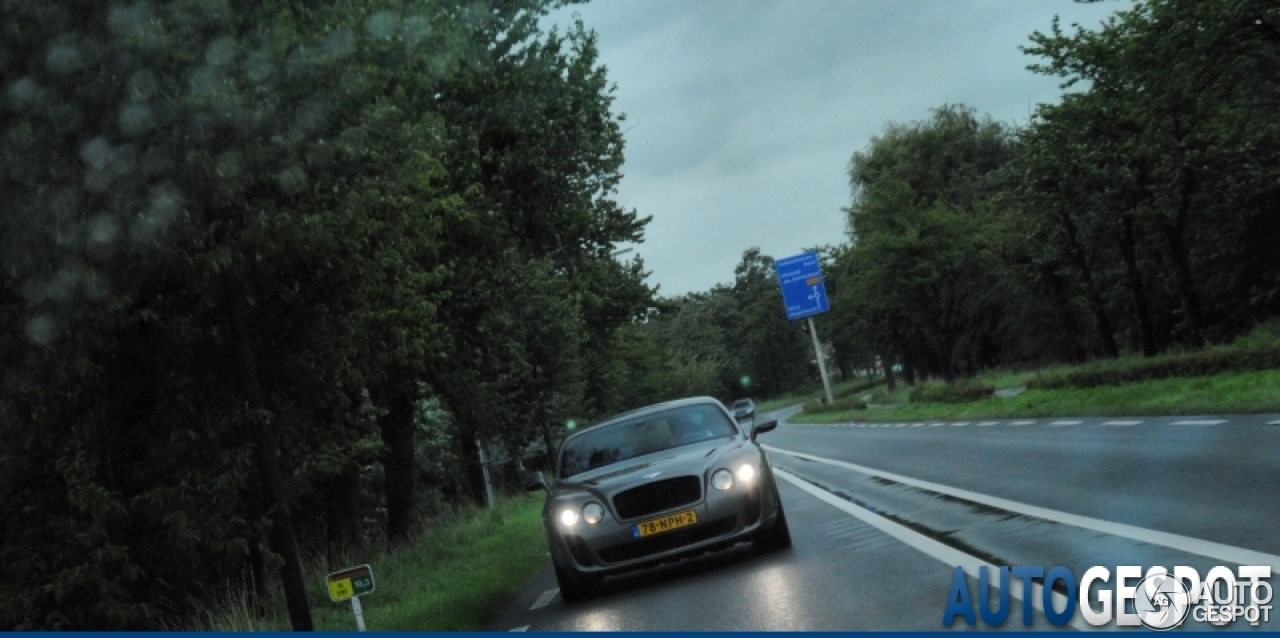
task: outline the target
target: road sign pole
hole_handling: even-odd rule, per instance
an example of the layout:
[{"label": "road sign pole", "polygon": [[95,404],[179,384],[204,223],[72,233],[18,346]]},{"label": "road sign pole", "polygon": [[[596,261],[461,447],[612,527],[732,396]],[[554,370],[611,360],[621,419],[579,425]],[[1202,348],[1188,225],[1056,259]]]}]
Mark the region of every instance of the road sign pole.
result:
[{"label": "road sign pole", "polygon": [[832,404],[834,400],[826,365],[825,358],[812,316],[809,316],[808,322],[823,383],[828,404]]},{"label": "road sign pole", "polygon": [[351,605],[356,621],[358,631],[361,632],[367,631],[363,617],[362,608],[360,601],[359,596],[353,596],[351,599]]}]

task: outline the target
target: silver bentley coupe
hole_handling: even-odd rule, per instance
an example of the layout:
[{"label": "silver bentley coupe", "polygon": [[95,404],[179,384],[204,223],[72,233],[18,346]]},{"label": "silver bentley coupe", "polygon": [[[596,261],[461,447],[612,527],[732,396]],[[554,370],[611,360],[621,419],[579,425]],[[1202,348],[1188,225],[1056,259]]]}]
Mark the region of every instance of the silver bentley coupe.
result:
[{"label": "silver bentley coupe", "polygon": [[540,471],[527,478],[526,489],[548,491],[543,520],[562,599],[568,604],[584,598],[603,577],[679,559],[749,541],[765,552],[791,547],[791,539],[778,490],[766,454],[756,442],[757,435],[777,428],[777,420],[765,420],[740,428],[724,405],[710,396],[672,401],[627,412],[569,434],[559,447],[551,483]]}]

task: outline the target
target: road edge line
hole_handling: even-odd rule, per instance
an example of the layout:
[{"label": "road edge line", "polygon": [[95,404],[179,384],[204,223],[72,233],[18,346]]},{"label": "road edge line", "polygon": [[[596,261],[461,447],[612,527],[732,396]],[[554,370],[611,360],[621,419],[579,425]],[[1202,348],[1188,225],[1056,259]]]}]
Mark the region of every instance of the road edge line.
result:
[{"label": "road edge line", "polygon": [[[857,518],[905,544],[953,568],[960,567],[968,576],[979,579],[979,567],[987,567],[989,577],[996,577],[999,567],[866,510],[804,480],[786,471],[775,467],[773,473],[818,499]],[[1043,586],[1033,582],[1031,589],[1031,604],[1043,613]],[[1010,597],[1025,601],[1023,581],[1019,579],[1010,579]],[[1076,613],[1068,624],[1075,629],[1091,631],[1101,629],[1087,623]],[[1055,591],[1051,591],[1055,606],[1065,609],[1069,603],[1067,597]],[[1012,617],[1013,607],[1011,603],[1010,610]]]},{"label": "road edge line", "polygon": [[865,467],[860,465],[770,446],[763,446],[766,450],[839,467],[986,505],[1033,517],[1162,546],[1239,565],[1270,565],[1273,573],[1280,573],[1280,556],[1265,553],[1207,540],[1069,513],[1001,498]]}]

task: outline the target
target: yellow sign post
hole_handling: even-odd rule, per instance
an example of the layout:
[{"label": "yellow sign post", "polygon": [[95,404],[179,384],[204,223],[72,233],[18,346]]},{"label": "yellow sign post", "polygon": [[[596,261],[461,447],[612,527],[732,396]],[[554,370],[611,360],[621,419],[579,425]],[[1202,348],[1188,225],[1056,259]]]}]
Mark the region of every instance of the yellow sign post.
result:
[{"label": "yellow sign post", "polygon": [[326,580],[331,599],[337,603],[349,599],[356,619],[358,631],[366,631],[359,597],[373,592],[375,588],[374,580],[370,566],[368,564],[342,570],[328,574]]}]

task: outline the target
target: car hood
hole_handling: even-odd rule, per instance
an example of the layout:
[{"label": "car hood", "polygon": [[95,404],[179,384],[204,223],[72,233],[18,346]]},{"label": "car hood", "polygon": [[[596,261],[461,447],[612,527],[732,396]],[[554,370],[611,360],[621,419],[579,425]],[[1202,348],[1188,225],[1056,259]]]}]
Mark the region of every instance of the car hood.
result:
[{"label": "car hood", "polygon": [[750,445],[747,441],[727,437],[676,448],[632,459],[586,472],[561,481],[556,491],[582,490],[595,493],[603,497],[634,486],[677,476],[688,475],[701,476],[706,468],[723,457]]}]

